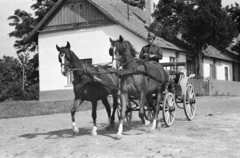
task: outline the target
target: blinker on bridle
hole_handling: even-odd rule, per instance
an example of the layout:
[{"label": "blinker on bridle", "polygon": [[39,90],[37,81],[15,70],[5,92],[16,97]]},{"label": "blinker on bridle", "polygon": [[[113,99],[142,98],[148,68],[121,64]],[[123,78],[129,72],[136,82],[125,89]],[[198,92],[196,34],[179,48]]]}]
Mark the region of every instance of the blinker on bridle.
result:
[{"label": "blinker on bridle", "polygon": [[109,50],[109,55],[112,56],[112,61],[115,60],[122,62],[122,59],[120,58],[113,58],[114,48],[114,46],[112,45]]}]

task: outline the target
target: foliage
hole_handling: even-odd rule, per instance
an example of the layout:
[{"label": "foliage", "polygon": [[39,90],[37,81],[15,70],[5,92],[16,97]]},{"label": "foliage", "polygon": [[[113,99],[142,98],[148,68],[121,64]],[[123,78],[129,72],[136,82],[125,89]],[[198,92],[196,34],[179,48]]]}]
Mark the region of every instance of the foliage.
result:
[{"label": "foliage", "polygon": [[202,49],[205,49],[209,44],[221,50],[225,49],[231,43],[233,38],[237,33],[236,27],[236,23],[232,19],[231,15],[230,15],[222,8],[221,4],[221,0],[164,0],[160,0],[155,11],[153,15],[156,19],[156,23],[152,26],[156,31],[156,27],[160,27],[164,28],[162,32],[164,37],[170,39],[177,38],[177,36],[181,35],[181,39],[186,43],[190,45],[196,55],[198,63],[197,68],[197,72],[200,77],[203,73],[202,64]]},{"label": "foliage", "polygon": [[[15,100],[24,99],[22,100],[38,99],[39,88],[38,55],[39,54],[35,54],[31,60],[28,53],[29,52],[33,52],[37,53],[38,49],[38,40],[39,39],[35,38],[27,43],[26,44],[25,40],[31,32],[43,18],[46,14],[54,5],[58,0],[37,0],[31,7],[33,10],[35,15],[34,16],[31,14],[19,9],[15,10],[13,15],[9,16],[8,20],[12,21],[8,24],[12,27],[14,27],[14,31],[10,32],[8,36],[17,38],[13,46],[17,50],[16,53],[18,54],[19,60],[4,56],[0,63],[0,84],[1,82],[0,89],[0,101],[9,100]],[[26,78],[22,79],[22,75],[23,66],[25,69],[25,74]],[[25,90],[22,92],[22,84],[24,83]]]},{"label": "foliage", "polygon": [[20,78],[21,74],[21,70],[20,65],[17,59],[12,58],[14,57],[3,56],[3,59],[0,59],[0,101],[8,100],[13,98],[16,94],[21,86]]},{"label": "foliage", "polygon": [[[39,94],[38,82],[33,82],[30,80],[27,82],[25,82],[25,91],[22,91],[22,64],[16,59],[12,57],[7,56],[3,56],[3,59],[0,59],[0,102],[8,100],[33,100],[38,99]],[[26,78],[29,78],[28,74],[27,76],[26,74]]]},{"label": "foliage", "polygon": [[[240,4],[236,3],[235,4],[234,6],[233,4],[230,6],[226,6],[225,9],[232,17],[232,20],[236,22],[237,24],[237,28],[239,33],[240,33]],[[238,40],[238,42],[237,40],[234,46],[233,44],[232,50],[238,52],[240,55],[240,36],[239,34]]]},{"label": "foliage", "polygon": [[27,52],[36,52],[37,50],[38,43],[37,38],[36,38],[26,44],[24,41],[30,33],[42,19],[46,14],[54,5],[58,0],[36,0],[37,2],[30,7],[35,11],[35,15],[34,17],[31,13],[27,13],[26,11],[18,9],[14,11],[14,15],[9,16],[8,20],[12,20],[12,22],[8,24],[13,27],[14,27],[14,31],[10,32],[8,36],[13,37],[17,38],[17,39],[14,44],[14,46],[17,50],[17,54],[19,54]]}]

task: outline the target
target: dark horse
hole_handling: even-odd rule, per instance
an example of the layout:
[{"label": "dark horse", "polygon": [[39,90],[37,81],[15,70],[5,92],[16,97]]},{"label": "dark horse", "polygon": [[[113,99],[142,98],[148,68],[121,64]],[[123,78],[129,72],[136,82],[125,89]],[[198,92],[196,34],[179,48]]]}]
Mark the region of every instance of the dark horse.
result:
[{"label": "dark horse", "polygon": [[[73,132],[75,134],[79,132],[78,128],[75,122],[75,113],[79,105],[84,101],[89,101],[92,103],[92,107],[93,129],[90,135],[97,135],[97,129],[96,120],[97,116],[96,112],[97,108],[97,100],[101,100],[106,109],[108,116],[108,122],[109,124],[106,129],[110,129],[110,127],[114,128],[115,113],[117,106],[118,92],[118,88],[119,80],[116,74],[107,72],[113,72],[112,68],[106,67],[95,67],[91,65],[86,65],[75,55],[73,51],[71,51],[69,41],[66,46],[61,48],[56,45],[56,47],[59,52],[59,61],[61,64],[61,71],[64,76],[67,76],[69,73],[69,71],[73,71],[74,80],[73,82],[74,92],[75,96],[73,106],[71,112]],[[107,99],[107,96],[111,94],[113,98],[113,110],[111,116],[111,109]],[[96,75],[94,77],[91,73]]]},{"label": "dark horse", "polygon": [[[165,85],[168,81],[168,76],[166,72],[163,68],[162,65],[157,62],[153,61],[146,61],[140,60],[135,58],[137,53],[129,41],[125,41],[121,35],[118,40],[114,41],[110,39],[113,49],[112,55],[117,59],[115,63],[119,62],[122,67],[120,82],[120,88],[121,92],[120,96],[122,108],[122,110],[120,118],[120,122],[117,135],[117,139],[121,139],[122,137],[123,123],[123,119],[125,116],[126,107],[129,95],[135,97],[139,99],[139,116],[142,120],[143,123],[145,123],[144,114],[144,106],[147,98],[149,104],[154,110],[154,118],[151,129],[154,130],[158,127],[158,114],[160,107],[160,103],[162,99],[162,94],[165,89]],[[154,106],[153,104],[154,102],[153,95],[154,93],[156,96],[156,102]]]}]

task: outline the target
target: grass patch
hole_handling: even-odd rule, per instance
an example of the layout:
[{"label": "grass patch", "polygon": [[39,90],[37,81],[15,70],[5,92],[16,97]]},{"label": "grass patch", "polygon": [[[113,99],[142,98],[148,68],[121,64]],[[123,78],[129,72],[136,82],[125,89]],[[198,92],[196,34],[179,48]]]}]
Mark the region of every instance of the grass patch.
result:
[{"label": "grass patch", "polygon": [[[0,103],[0,119],[12,118],[23,117],[35,116],[46,115],[62,113],[70,113],[71,109],[73,105],[73,100],[66,100],[64,101],[52,101],[47,102],[31,101],[16,101],[4,102]],[[92,106],[90,102],[85,101],[79,106],[78,111],[82,111],[91,110]],[[101,102],[100,100],[98,103],[98,109],[103,109],[104,107]]]}]

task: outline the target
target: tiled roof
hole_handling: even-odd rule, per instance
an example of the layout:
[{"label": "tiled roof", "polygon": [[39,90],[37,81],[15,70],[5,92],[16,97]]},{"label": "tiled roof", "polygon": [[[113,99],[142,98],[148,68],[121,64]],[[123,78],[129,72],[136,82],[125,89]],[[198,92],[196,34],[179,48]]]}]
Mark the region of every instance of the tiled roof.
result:
[{"label": "tiled roof", "polygon": [[[145,22],[147,17],[146,12],[137,8],[130,6],[129,7],[129,21],[128,19],[127,8],[127,4],[126,4],[119,0],[89,0],[89,2],[96,6],[98,8],[103,12],[104,12],[113,18],[115,22],[124,27],[138,36],[146,40],[146,39],[148,32]],[[164,40],[164,39],[157,37],[155,40],[156,44],[162,47],[163,48],[176,50],[187,51],[183,49],[182,49],[171,43]]]},{"label": "tiled roof", "polygon": [[233,59],[226,55],[222,53],[214,47],[209,45],[204,51],[203,49],[203,54],[208,57],[210,57],[220,59],[231,61],[233,61]]},{"label": "tiled roof", "polygon": [[[119,0],[88,0],[88,3],[89,2],[97,8],[104,14],[113,21],[127,29],[135,34],[141,38],[146,40],[146,39],[148,32],[145,23],[147,17],[146,12],[137,8],[133,7],[129,5],[129,21],[128,19],[127,8],[127,4]],[[60,4],[64,2],[64,0],[59,0],[56,4],[46,15],[43,19],[34,29],[30,34],[25,41],[26,42],[30,40],[38,34],[38,30],[41,29],[41,28],[48,19],[60,5]],[[176,50],[185,51],[185,50],[180,48],[173,44],[164,40],[164,39],[157,37],[155,40],[156,44],[162,47],[163,48]]]}]

